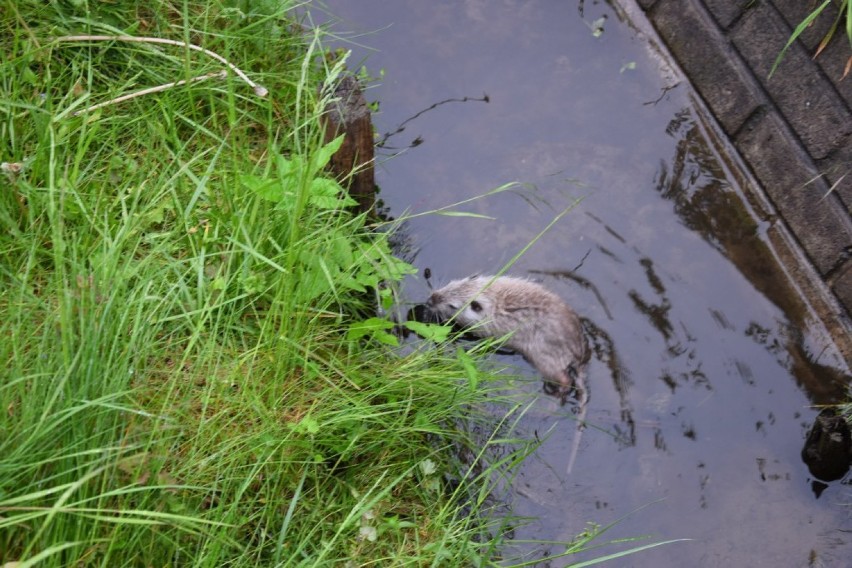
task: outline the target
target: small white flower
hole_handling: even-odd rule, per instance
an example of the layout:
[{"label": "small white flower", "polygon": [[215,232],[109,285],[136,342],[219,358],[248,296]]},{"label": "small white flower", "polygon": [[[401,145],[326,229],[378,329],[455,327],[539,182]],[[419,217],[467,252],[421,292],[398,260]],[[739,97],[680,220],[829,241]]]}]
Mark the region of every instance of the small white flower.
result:
[{"label": "small white flower", "polygon": [[370,542],[375,542],[377,538],[377,531],[375,527],[367,526],[361,526],[359,532],[359,538],[362,540],[366,540]]},{"label": "small white flower", "polygon": [[435,462],[430,459],[425,459],[419,463],[419,467],[421,471],[421,473],[425,476],[431,475],[435,473],[437,469]]}]

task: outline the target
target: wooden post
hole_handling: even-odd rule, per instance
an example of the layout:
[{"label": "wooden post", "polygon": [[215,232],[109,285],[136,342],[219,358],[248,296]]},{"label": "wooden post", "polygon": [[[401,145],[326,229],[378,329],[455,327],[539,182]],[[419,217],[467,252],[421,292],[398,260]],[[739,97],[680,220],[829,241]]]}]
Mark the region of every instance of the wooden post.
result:
[{"label": "wooden post", "polygon": [[[376,192],[373,163],[374,153],[373,131],[370,112],[357,78],[351,75],[345,75],[335,89],[333,101],[326,107],[323,120],[325,127],[325,141],[329,142],[341,133],[345,134],[344,142],[332,158],[330,164],[334,175],[343,182],[349,193],[359,204],[359,211],[374,213]],[[355,172],[346,183],[346,177]]]}]

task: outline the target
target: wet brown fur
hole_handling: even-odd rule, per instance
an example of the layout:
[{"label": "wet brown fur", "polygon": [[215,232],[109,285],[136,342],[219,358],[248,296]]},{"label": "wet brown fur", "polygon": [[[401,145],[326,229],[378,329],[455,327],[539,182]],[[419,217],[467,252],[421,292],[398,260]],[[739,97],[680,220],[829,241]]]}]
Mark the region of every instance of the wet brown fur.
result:
[{"label": "wet brown fur", "polygon": [[544,379],[565,389],[571,387],[574,377],[582,371],[590,355],[579,317],[559,296],[539,284],[523,278],[505,276],[497,277],[480,275],[453,281],[432,293],[425,306],[443,322],[452,319],[478,337],[509,337],[504,346],[519,352],[543,375]]}]

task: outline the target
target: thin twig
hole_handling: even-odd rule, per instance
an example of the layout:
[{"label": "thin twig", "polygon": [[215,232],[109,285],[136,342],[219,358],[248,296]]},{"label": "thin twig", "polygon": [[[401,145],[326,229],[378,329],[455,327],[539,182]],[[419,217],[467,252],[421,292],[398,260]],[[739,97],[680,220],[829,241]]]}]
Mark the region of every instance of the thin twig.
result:
[{"label": "thin twig", "polygon": [[576,266],[569,272],[573,273],[577,272],[583,265],[585,261],[589,256],[591,252],[591,249],[588,249],[584,256],[582,258]]},{"label": "thin twig", "polygon": [[661,101],[666,95],[670,91],[676,88],[680,85],[680,81],[672,85],[663,87],[660,95],[656,100],[643,102],[643,105],[647,106],[650,105],[655,105]]},{"label": "thin twig", "polygon": [[162,38],[150,37],[120,36],[96,35],[79,35],[75,36],[66,36],[58,37],[57,41],[73,42],[82,41],[115,41],[139,43],[144,43],[163,44],[184,47],[200,52],[219,61],[227,66],[250,86],[254,89],[255,94],[260,97],[267,97],[268,91],[266,88],[254,82],[242,71],[223,57],[216,53],[196,45],[180,41]]},{"label": "thin twig", "polygon": [[149,94],[162,91],[189,83],[198,82],[216,77],[224,79],[227,75],[227,71],[220,70],[185,80],[182,80],[144,89],[125,95],[103,102],[93,105],[81,110],[73,112],[73,116],[77,116],[106,106]]},{"label": "thin twig", "polygon": [[[423,114],[436,108],[441,105],[453,102],[466,102],[470,101],[490,103],[490,97],[484,92],[483,97],[479,98],[466,96],[462,98],[450,98],[437,102],[413,115],[400,123],[395,131],[385,133],[379,141],[374,145],[381,148],[386,148],[385,144],[389,138],[404,131],[407,124],[412,121],[418,118]],[[422,143],[422,138],[418,136],[409,147],[414,147]],[[395,148],[387,148],[389,149],[397,149]]]}]

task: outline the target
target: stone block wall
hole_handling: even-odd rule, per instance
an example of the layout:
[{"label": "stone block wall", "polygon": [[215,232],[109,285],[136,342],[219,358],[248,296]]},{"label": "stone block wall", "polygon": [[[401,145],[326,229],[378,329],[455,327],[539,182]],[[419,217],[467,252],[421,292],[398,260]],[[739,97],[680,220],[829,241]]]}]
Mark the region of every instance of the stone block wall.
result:
[{"label": "stone block wall", "polygon": [[790,48],[774,74],[769,76],[773,63],[797,25],[807,16],[813,6],[804,0],[636,0],[754,174],[815,267],[848,313],[852,314],[852,116],[852,73],[843,80],[844,67],[852,51],[842,29],[818,58],[811,57],[838,12],[832,5]]}]

